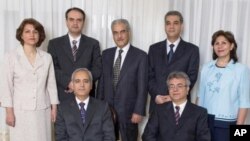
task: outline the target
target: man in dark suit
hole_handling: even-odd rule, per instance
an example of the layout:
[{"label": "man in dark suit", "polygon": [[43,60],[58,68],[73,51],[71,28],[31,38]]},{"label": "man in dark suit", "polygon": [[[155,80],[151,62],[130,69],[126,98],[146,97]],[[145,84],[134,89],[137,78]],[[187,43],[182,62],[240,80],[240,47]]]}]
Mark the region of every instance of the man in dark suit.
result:
[{"label": "man in dark suit", "polygon": [[98,86],[98,98],[103,99],[108,102],[113,111],[116,130],[116,136],[120,132],[122,141],[137,141],[138,133],[138,123],[142,122],[142,118],[145,114],[145,111],[147,95],[147,85],[148,69],[147,54],[143,51],[133,46],[129,43],[130,37],[130,27],[128,21],[124,19],[113,20],[111,27],[113,35],[113,38],[116,44],[116,47],[110,48],[105,50],[102,55],[103,67],[103,72],[100,80]]},{"label": "man in dark suit", "polygon": [[[55,125],[56,141],[115,141],[114,127],[110,110],[108,104],[105,102],[89,97],[89,93],[92,88],[92,77],[91,73],[88,69],[84,68],[80,68],[75,70],[72,75],[71,86],[74,92],[75,98],[66,100],[60,103],[58,107],[58,112],[56,121]],[[83,104],[83,107],[80,106]]]},{"label": "man in dark suit", "polygon": [[[190,43],[184,41],[180,36],[183,26],[183,18],[180,12],[176,11],[169,11],[165,16],[165,31],[167,36],[166,40],[156,43],[150,46],[149,53],[149,91],[151,98],[150,109],[150,113],[156,104],[161,104],[170,100],[167,92],[167,88],[165,84],[165,81],[169,74],[174,71],[182,71],[186,73],[189,77],[191,82],[190,89],[191,90],[196,82],[198,73],[199,65],[199,51],[198,47]],[[190,101],[190,96],[188,98]]]},{"label": "man in dark suit", "polygon": [[[72,88],[69,87],[70,77],[72,73],[75,69],[84,67],[89,69],[93,75],[93,85],[97,79],[98,80],[101,74],[101,59],[99,42],[92,38],[86,36],[82,34],[82,30],[84,25],[85,15],[84,11],[79,8],[74,7],[67,10],[65,14],[66,18],[66,22],[68,29],[68,34],[61,37],[56,38],[49,41],[48,51],[52,56],[53,59],[56,77],[59,99],[61,101],[74,97],[73,94],[68,94],[72,92]],[[94,96],[95,89],[95,85],[94,84],[90,96]]]},{"label": "man in dark suit", "polygon": [[172,101],[167,102],[163,104],[156,105],[155,109],[152,113],[145,128],[142,138],[143,141],[210,141],[211,139],[207,121],[207,111],[203,108],[196,105],[187,100],[187,96],[189,92],[190,86],[190,81],[187,75],[183,72],[173,72],[168,76],[167,83],[168,88],[169,92],[169,95]]}]

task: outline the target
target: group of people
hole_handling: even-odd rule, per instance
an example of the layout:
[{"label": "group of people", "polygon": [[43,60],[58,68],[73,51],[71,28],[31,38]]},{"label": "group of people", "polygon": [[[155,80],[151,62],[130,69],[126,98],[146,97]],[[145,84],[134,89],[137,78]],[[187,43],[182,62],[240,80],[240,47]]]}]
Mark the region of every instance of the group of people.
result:
[{"label": "group of people", "polygon": [[51,122],[54,123],[55,141],[113,141],[117,140],[128,141],[138,141],[138,125],[146,114],[146,103],[149,92],[151,100],[150,99],[149,119],[142,135],[142,141],[229,141],[229,127],[233,124],[244,124],[247,114],[247,110],[250,106],[250,81],[249,70],[246,66],[239,63],[236,52],[237,44],[232,32],[220,30],[215,32],[212,37],[213,60],[202,67],[200,77],[197,105],[190,102],[190,92],[196,82],[199,70],[199,48],[194,44],[184,41],[181,37],[184,19],[179,11],[168,11],[164,18],[165,24],[166,39],[150,46],[148,54],[130,43],[131,33],[129,22],[125,19],[117,19],[112,22],[111,27],[115,47],[105,49],[102,53],[98,41],[82,34],[86,15],[82,9],[74,7],[67,10],[65,15],[68,31],[66,35],[50,40],[48,46],[48,53],[36,48],[45,40],[45,32],[43,26],[36,20],[31,18],[23,20],[16,32],[16,37],[21,45],[15,50],[6,55],[2,80],[3,84],[0,100],[1,106],[6,108],[6,122],[10,130],[10,141],[51,141]]}]

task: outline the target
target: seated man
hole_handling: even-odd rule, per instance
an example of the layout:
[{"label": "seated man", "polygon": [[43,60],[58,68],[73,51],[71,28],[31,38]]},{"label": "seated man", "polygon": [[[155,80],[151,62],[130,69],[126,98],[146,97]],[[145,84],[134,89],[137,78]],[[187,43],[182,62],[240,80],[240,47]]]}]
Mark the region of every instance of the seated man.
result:
[{"label": "seated man", "polygon": [[92,88],[92,76],[90,71],[84,68],[81,68],[74,71],[71,78],[71,84],[74,92],[75,98],[64,101],[58,106],[58,113],[55,125],[55,135],[56,141],[115,141],[114,127],[112,119],[110,110],[107,103],[93,98],[88,96]]},{"label": "seated man", "polygon": [[149,119],[144,131],[142,138],[143,141],[210,141],[210,133],[208,128],[207,119],[207,111],[203,108],[191,103],[192,102],[187,101],[187,97],[190,87],[190,81],[187,75],[183,72],[172,72],[167,79],[167,84],[169,92],[170,97],[172,101],[163,104],[157,105]]}]

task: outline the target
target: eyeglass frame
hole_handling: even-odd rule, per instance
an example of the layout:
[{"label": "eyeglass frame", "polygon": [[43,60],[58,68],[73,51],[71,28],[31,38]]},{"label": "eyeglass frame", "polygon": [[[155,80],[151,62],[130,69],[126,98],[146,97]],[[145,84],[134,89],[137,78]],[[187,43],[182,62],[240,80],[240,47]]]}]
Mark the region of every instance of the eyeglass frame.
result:
[{"label": "eyeglass frame", "polygon": [[188,85],[179,84],[175,85],[171,84],[167,86],[168,88],[168,90],[172,90],[177,89],[177,90],[181,89],[185,87],[188,87]]}]

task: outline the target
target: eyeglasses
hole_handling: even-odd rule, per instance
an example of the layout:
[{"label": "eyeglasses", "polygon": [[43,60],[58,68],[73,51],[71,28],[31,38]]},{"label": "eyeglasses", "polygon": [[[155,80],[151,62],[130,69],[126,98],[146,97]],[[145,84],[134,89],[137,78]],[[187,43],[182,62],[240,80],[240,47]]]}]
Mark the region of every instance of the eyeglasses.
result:
[{"label": "eyeglasses", "polygon": [[188,86],[186,85],[179,84],[177,85],[168,85],[168,89],[171,90],[178,89],[178,90],[183,88]]}]

